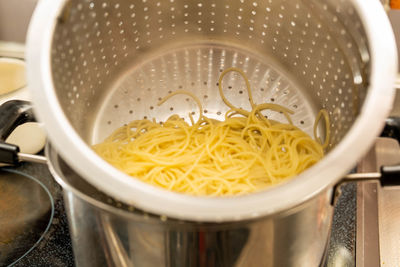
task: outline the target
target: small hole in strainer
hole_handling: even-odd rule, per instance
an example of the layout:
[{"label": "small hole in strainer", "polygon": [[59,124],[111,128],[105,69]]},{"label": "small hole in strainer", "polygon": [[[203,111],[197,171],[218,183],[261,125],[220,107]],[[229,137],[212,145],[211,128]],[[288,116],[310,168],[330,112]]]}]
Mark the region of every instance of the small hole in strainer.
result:
[{"label": "small hole in strainer", "polygon": [[208,95],[204,95],[204,98],[208,98]]},{"label": "small hole in strainer", "polygon": [[147,119],[147,116],[142,117],[145,119]]},{"label": "small hole in strainer", "polygon": [[302,120],[301,119],[300,124],[304,124],[304,121]]},{"label": "small hole in strainer", "polygon": [[141,99],[139,98],[137,98],[137,101],[141,101]]},{"label": "small hole in strainer", "polygon": [[204,113],[208,113],[208,109],[207,111],[205,108]]},{"label": "small hole in strainer", "polygon": [[217,81],[216,86],[219,86],[219,83]]},{"label": "small hole in strainer", "polygon": [[191,114],[194,115],[195,115],[195,111],[192,111]]},{"label": "small hole in strainer", "polygon": [[169,89],[168,94],[171,94],[173,92],[170,90]]},{"label": "small hole in strainer", "polygon": [[170,107],[170,111],[173,111],[173,107]]},{"label": "small hole in strainer", "polygon": [[132,114],[133,112],[133,110],[129,110],[129,113]]},{"label": "small hole in strainer", "polygon": [[160,97],[159,96],[158,101],[161,101],[163,99]]},{"label": "small hole in strainer", "polygon": [[207,81],[204,81],[203,84],[206,85],[207,85]]},{"label": "small hole in strainer", "polygon": [[149,88],[147,88],[148,91],[152,91],[151,90],[150,86]]},{"label": "small hole in strainer", "polygon": [[240,89],[239,94],[242,94],[244,92],[241,90]]},{"label": "small hole in strainer", "polygon": [[194,86],[196,84],[193,82],[191,82],[191,85]]},{"label": "small hole in strainer", "polygon": [[232,89],[232,86],[228,86],[228,89]]},{"label": "small hole in strainer", "polygon": [[296,104],[292,106],[294,107],[293,108],[297,109],[298,106]]},{"label": "small hole in strainer", "polygon": [[184,87],[181,85],[180,84],[178,88],[181,89]]},{"label": "small hole in strainer", "polygon": [[222,68],[221,70],[220,68],[219,72],[223,72]]},{"label": "small hole in strainer", "polygon": [[111,121],[106,122],[110,125],[111,123]]},{"label": "small hole in strainer", "polygon": [[191,99],[187,98],[184,100],[188,101]]},{"label": "small hole in strainer", "polygon": [[115,106],[114,104],[114,108],[118,108],[118,107],[117,103]]},{"label": "small hole in strainer", "polygon": [[260,91],[264,91],[264,88],[260,88]]},{"label": "small hole in strainer", "polygon": [[153,110],[155,108],[152,106],[150,106],[150,110]]},{"label": "small hole in strainer", "polygon": [[272,103],[273,102],[276,100],[273,98],[270,99]]},{"label": "small hole in strainer", "polygon": [[222,114],[221,111],[219,111],[215,114],[220,115]]}]

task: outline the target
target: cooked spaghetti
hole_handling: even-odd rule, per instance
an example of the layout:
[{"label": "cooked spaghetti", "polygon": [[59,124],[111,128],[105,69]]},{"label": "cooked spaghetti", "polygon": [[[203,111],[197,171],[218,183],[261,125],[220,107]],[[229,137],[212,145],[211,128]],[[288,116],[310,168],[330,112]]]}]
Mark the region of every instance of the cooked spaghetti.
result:
[{"label": "cooked spaghetti", "polygon": [[[158,103],[160,105],[176,94],[187,94],[195,100],[200,110],[200,116],[196,122],[189,113],[190,124],[177,115],[173,115],[162,123],[157,123],[155,119],[151,120],[136,120],[118,129],[102,143],[93,146],[94,150],[107,161],[115,167],[131,176],[153,185],[177,192],[201,196],[226,196],[250,193],[281,182],[300,173],[314,164],[322,158],[324,154],[322,142],[315,134],[316,141],[291,123],[290,114],[294,113],[285,107],[275,104],[255,104],[252,97],[249,81],[241,70],[236,68],[229,68],[222,73],[219,82],[220,94],[224,102],[230,109],[225,115],[225,121],[220,121],[206,117],[203,113],[203,109],[198,98],[190,92],[179,90],[167,96]],[[234,106],[225,97],[222,91],[222,80],[225,74],[231,71],[235,71],[241,74],[246,82],[249,99],[252,110],[248,111]],[[266,118],[261,112],[267,109],[280,112],[287,118],[288,123],[280,123]],[[324,112],[319,115],[316,125],[323,115],[329,127],[329,116]],[[326,134],[324,146],[329,143],[329,135]]]}]

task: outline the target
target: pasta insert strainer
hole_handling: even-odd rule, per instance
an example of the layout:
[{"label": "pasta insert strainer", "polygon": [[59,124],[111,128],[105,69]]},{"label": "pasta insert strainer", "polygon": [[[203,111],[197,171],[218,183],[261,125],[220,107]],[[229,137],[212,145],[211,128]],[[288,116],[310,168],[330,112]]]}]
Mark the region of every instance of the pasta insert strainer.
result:
[{"label": "pasta insert strainer", "polygon": [[[335,182],[348,170],[370,145],[390,108],[393,95],[392,86],[397,68],[393,36],[385,14],[378,3],[366,3],[359,1],[321,1],[307,0],[285,1],[190,1],[180,0],[158,1],[149,0],[133,1],[110,0],[106,1],[75,0],[54,2],[45,0],[39,4],[30,27],[28,47],[29,79],[38,116],[46,125],[51,140],[69,164],[93,185],[117,199],[155,213],[186,219],[207,221],[241,219],[260,216],[288,208],[308,199]],[[157,106],[158,100],[174,90],[184,89],[200,97],[207,116],[221,119],[227,108],[219,96],[217,83],[220,73],[228,67],[237,67],[245,72],[250,81],[257,103],[270,102],[282,105],[296,111],[292,118],[294,124],[311,135],[316,113],[322,108],[328,110],[331,118],[331,137],[328,154],[323,160],[294,179],[284,184],[259,193],[229,198],[207,198],[186,196],[158,189],[131,178],[107,164],[91,150],[90,145],[102,140],[118,127],[135,119],[152,118],[163,120],[175,113],[185,117],[191,111],[197,116],[198,109],[193,101],[187,101],[184,96],[170,99],[165,105]],[[248,109],[248,99],[242,78],[231,72],[224,80],[224,93],[236,105]],[[278,113],[272,112],[265,114],[271,119],[283,121],[284,117]]]}]

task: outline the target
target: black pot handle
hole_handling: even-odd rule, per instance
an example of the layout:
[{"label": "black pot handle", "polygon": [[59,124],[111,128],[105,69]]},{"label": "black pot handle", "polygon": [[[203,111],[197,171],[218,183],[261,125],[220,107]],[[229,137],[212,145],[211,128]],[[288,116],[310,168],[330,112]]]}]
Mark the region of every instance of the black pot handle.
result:
[{"label": "black pot handle", "polygon": [[27,122],[35,121],[32,105],[30,102],[21,100],[11,100],[4,103],[0,106],[0,163],[16,165],[20,162],[19,155],[19,147],[15,145],[6,143],[4,142],[7,138],[12,132],[16,127]]},{"label": "black pot handle", "polygon": [[388,117],[385,122],[385,126],[381,134],[381,137],[387,137],[396,139],[400,144],[400,117]]},{"label": "black pot handle", "polygon": [[0,142],[4,142],[14,129],[18,126],[24,123],[29,122],[35,121],[35,119],[31,102],[20,100],[11,100],[6,102],[0,106]]},{"label": "black pot handle", "polygon": [[[380,169],[380,177],[379,181],[382,186],[400,186],[400,161],[397,165],[391,166],[382,166]],[[391,116],[387,118],[385,122],[385,126],[381,134],[381,137],[386,137],[396,139],[400,145],[400,117]]]},{"label": "black pot handle", "polygon": [[381,176],[379,180],[382,186],[400,186],[400,165],[395,165],[393,166],[383,166],[380,168],[380,172]]}]

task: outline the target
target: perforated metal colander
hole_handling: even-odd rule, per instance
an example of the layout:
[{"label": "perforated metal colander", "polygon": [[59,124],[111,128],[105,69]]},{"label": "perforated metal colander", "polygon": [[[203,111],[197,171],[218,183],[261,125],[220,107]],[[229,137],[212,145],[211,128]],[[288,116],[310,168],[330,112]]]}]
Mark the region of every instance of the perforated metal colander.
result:
[{"label": "perforated metal colander", "polygon": [[[81,0],[59,1],[43,0],[36,11],[29,33],[28,50],[29,76],[38,115],[45,122],[51,140],[65,159],[88,181],[112,196],[150,211],[187,219],[208,220],[225,220],[258,216],[284,209],[309,198],[336,181],[348,170],[370,145],[390,107],[393,93],[392,86],[397,66],[393,36],[382,8],[376,1],[332,1],[302,0],[235,1],[135,0],[108,0],[101,1]],[[150,186],[119,172],[99,158],[88,146],[102,140],[116,128],[135,119],[152,118],[163,120],[175,113],[187,118],[188,111],[198,116],[198,109],[194,102],[185,96],[176,96],[161,106],[157,106],[158,100],[174,90],[184,89],[192,92],[201,99],[207,116],[222,119],[227,108],[219,96],[217,83],[221,72],[228,67],[242,68],[249,79],[256,103],[273,102],[292,109],[295,113],[292,118],[295,125],[311,134],[316,113],[322,108],[329,110],[332,135],[328,155],[319,163],[298,177],[280,186],[252,195],[228,198],[206,198],[181,195]],[[246,109],[250,109],[243,79],[234,72],[224,78],[223,87],[228,99],[236,105]],[[285,121],[280,113],[266,112],[268,118]]]}]

